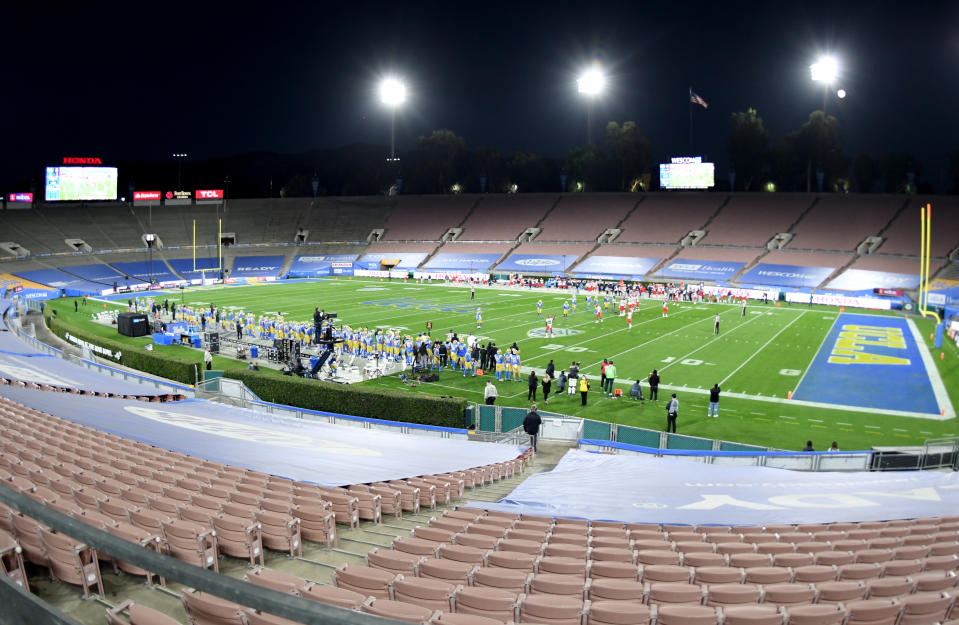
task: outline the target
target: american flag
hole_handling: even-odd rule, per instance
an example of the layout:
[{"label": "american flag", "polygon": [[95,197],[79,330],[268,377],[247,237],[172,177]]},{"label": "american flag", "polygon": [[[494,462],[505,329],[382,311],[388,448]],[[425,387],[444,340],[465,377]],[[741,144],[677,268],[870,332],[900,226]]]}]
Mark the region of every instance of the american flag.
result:
[{"label": "american flag", "polygon": [[690,98],[690,102],[700,105],[704,108],[708,108],[708,103],[700,96],[690,89],[689,94]]}]

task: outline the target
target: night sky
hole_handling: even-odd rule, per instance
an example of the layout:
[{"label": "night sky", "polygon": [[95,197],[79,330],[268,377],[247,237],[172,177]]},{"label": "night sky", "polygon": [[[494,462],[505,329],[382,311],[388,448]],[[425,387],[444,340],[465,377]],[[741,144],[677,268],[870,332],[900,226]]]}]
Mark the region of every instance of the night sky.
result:
[{"label": "night sky", "polygon": [[[3,25],[4,150],[0,159],[0,191],[33,179],[41,186],[42,168],[68,155],[99,156],[105,160],[169,160],[172,152],[189,152],[191,161],[258,150],[288,153],[360,143],[389,145],[389,116],[375,92],[379,79],[390,72],[406,79],[411,94],[397,116],[397,144],[402,150],[433,129],[448,128],[465,138],[468,148],[490,145],[507,154],[518,149],[561,158],[572,146],[585,143],[586,108],[574,85],[579,69],[597,59],[605,66],[611,86],[593,108],[594,137],[602,137],[606,120],[635,120],[653,144],[655,158],[701,153],[718,162],[723,176],[730,112],[756,107],[774,137],[798,128],[822,102],[823,89],[810,81],[808,65],[822,51],[840,58],[845,101],[831,94],[827,108],[843,125],[846,155],[908,153],[924,162],[924,178],[937,189],[944,189],[945,152],[959,147],[959,2],[919,2],[784,2],[462,3],[270,2],[194,3],[15,2],[0,11]],[[688,90],[691,86],[710,106],[694,110],[695,144],[688,145]]]}]

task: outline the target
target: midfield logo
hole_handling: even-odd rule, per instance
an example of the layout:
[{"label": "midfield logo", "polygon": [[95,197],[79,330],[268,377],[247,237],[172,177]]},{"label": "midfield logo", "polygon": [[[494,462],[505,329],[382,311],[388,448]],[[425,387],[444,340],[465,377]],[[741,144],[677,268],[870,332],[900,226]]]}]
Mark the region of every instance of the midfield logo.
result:
[{"label": "midfield logo", "polygon": [[[563,328],[554,328],[551,338],[581,334],[583,333],[583,331]],[[545,328],[536,328],[528,332],[527,335],[532,338],[547,338]]]}]

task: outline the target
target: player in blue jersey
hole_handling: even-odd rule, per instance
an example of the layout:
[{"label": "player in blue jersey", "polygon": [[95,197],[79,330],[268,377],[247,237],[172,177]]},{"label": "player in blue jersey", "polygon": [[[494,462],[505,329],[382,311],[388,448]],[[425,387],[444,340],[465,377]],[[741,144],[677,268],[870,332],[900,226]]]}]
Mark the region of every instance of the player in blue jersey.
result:
[{"label": "player in blue jersey", "polygon": [[537,310],[538,318],[542,318],[542,311],[543,303],[541,299],[537,301]]}]

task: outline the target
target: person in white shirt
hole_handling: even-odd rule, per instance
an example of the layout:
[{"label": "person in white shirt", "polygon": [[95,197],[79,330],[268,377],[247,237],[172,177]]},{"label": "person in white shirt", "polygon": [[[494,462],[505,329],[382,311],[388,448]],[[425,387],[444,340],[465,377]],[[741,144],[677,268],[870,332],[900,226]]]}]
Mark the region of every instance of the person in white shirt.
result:
[{"label": "person in white shirt", "polygon": [[204,357],[205,366],[206,370],[212,370],[212,365],[213,359],[212,354],[209,348],[205,348]]},{"label": "person in white shirt", "polygon": [[498,396],[498,392],[495,386],[489,379],[484,390],[485,405],[494,405],[495,402]]}]

